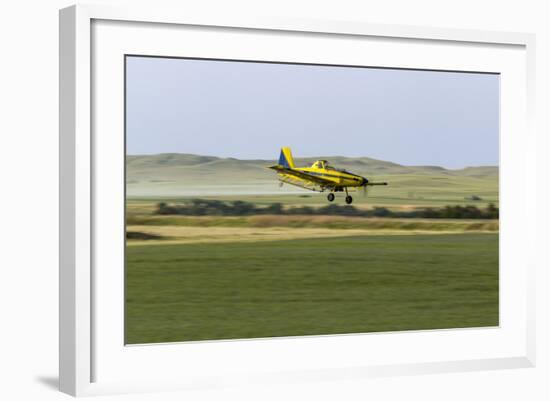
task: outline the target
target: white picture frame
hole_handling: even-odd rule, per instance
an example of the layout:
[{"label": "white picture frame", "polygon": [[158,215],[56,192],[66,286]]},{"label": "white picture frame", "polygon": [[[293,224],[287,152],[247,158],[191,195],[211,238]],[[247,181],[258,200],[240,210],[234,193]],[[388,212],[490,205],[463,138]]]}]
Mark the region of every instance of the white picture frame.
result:
[{"label": "white picture frame", "polygon": [[[206,388],[247,383],[301,381],[535,366],[534,312],[534,245],[535,203],[535,134],[531,124],[534,98],[534,36],[529,34],[369,24],[360,22],[297,20],[282,18],[235,19],[217,15],[187,15],[181,11],[163,11],[154,7],[121,9],[104,6],[79,5],[60,10],[60,390],[74,396],[139,391]],[[502,121],[501,146],[501,253],[503,285],[501,289],[501,326],[496,329],[441,330],[395,334],[321,336],[224,342],[207,342],[184,348],[189,361],[185,367],[175,365],[176,345],[125,347],[119,336],[121,327],[116,322],[120,305],[113,308],[113,315],[104,312],[103,292],[117,303],[116,292],[122,293],[118,276],[108,277],[95,271],[110,257],[117,262],[116,249],[106,250],[101,243],[109,241],[115,247],[121,244],[102,235],[106,222],[123,230],[124,221],[104,211],[106,189],[117,185],[117,180],[104,184],[105,171],[124,169],[114,156],[120,143],[107,144],[94,138],[94,130],[120,126],[120,97],[108,95],[113,104],[98,103],[97,98],[108,99],[99,85],[111,82],[110,88],[116,92],[123,84],[118,66],[120,53],[158,53],[172,56],[176,45],[167,39],[177,31],[186,36],[185,27],[192,27],[203,48],[210,46],[207,34],[213,42],[233,33],[252,44],[260,34],[275,50],[283,35],[305,38],[288,57],[295,61],[304,56],[299,47],[318,36],[328,44],[335,37],[342,43],[366,40],[385,41],[384,46],[399,45],[401,50],[414,49],[413,61],[393,60],[389,51],[379,50],[379,56],[387,55],[386,67],[506,72],[500,108],[506,119]],[[441,358],[419,358],[419,354],[400,352],[391,358],[385,348],[438,343],[445,350],[452,340],[478,350],[468,353],[460,346]],[[366,349],[370,346],[382,350],[378,357],[372,350],[369,361],[361,351],[344,360],[336,354],[343,349]],[[309,357],[301,365],[284,358],[269,360],[270,356],[296,353],[299,348]],[[269,362],[252,370],[246,367],[248,354],[262,355]],[[178,369],[178,374],[171,375],[169,370],[158,372],[157,376],[144,366],[165,361],[166,369]],[[250,48],[241,57],[265,60],[275,57]],[[225,358],[243,356],[242,365],[215,363],[218,354]],[[450,56],[444,60],[435,61],[434,49]],[[321,348],[327,350],[322,362],[314,357]],[[348,49],[338,56],[352,64]],[[107,107],[119,116],[106,117],[103,110]],[[124,375],[117,375],[122,363],[127,368]],[[453,55],[464,54],[464,60],[454,60]],[[227,45],[227,59],[234,49]],[[521,234],[514,233],[513,228],[522,227]],[[209,375],[212,369],[211,364],[220,367]]]}]

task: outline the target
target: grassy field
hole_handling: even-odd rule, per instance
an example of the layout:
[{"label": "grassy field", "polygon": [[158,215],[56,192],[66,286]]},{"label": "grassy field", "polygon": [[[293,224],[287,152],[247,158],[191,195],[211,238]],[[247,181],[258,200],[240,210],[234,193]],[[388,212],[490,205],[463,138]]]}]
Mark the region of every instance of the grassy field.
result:
[{"label": "grassy field", "polygon": [[498,326],[498,234],[469,233],[465,234],[399,235],[372,235],[269,241],[190,244],[156,244],[127,247],[126,288],[126,342],[131,344],[199,340],[387,331],[490,326]]},{"label": "grassy field", "polygon": [[[186,154],[127,156],[126,195],[127,244],[126,254],[126,343],[144,343],[366,332],[490,326],[498,325],[498,220],[395,218],[324,215],[263,214],[240,216],[155,215],[158,202],[177,205],[196,198],[224,201],[243,201],[261,208],[280,202],[286,210],[306,206],[315,209],[328,205],[325,193],[311,192],[287,185],[280,188],[275,173],[267,168],[275,160],[245,160]],[[366,157],[320,156],[336,165],[375,181],[388,181],[388,186],[372,188],[367,197],[353,191],[353,207],[357,209],[387,208],[393,212],[410,212],[418,208],[473,205],[480,209],[499,204],[497,166],[478,166],[455,170],[434,166],[406,166]],[[310,165],[314,158],[296,160],[297,166]],[[343,193],[337,193],[334,204],[344,205]]]},{"label": "grassy field", "polygon": [[[128,216],[127,223],[130,230],[133,226],[152,227],[172,226],[177,227],[241,227],[262,228],[277,227],[302,228],[353,229],[379,229],[447,231],[498,231],[499,223],[497,219],[430,219],[359,217],[312,215],[263,215],[241,216],[194,216],[168,215],[142,215],[140,216]],[[188,229],[190,235],[193,229]]]},{"label": "grassy field", "polygon": [[[468,233],[497,233],[499,228],[498,220],[432,219],[367,218],[359,217],[331,216],[309,216],[261,215],[234,217],[210,216],[134,216],[128,218],[127,232],[139,237],[128,241],[129,246],[202,243],[209,242],[254,242],[261,241],[370,235],[400,235]],[[144,234],[146,238],[138,238]]]},{"label": "grassy field", "polygon": [[[256,241],[368,235],[398,234],[403,235],[455,233],[496,233],[499,229],[498,219],[453,219],[391,218],[324,215],[290,215],[208,216],[166,215],[154,214],[158,202],[173,202],[177,204],[186,200],[169,198],[160,200],[144,199],[129,199],[127,203],[127,232],[139,235],[128,242],[129,246],[141,245],[178,244],[205,242],[223,242]],[[268,202],[260,196],[245,198],[247,202],[253,202],[257,205],[271,204],[273,198],[268,196]],[[291,207],[299,205],[303,197],[287,196],[288,200],[284,204]],[[151,238],[138,238],[142,234]]]}]

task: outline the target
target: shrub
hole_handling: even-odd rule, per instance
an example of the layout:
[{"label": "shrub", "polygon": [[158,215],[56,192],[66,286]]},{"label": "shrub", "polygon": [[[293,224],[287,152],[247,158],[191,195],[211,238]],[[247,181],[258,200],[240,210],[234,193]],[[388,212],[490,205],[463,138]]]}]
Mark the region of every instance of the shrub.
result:
[{"label": "shrub", "polygon": [[185,203],[176,205],[170,205],[163,202],[157,204],[154,214],[167,215],[212,216],[288,215],[316,215],[339,216],[380,217],[411,218],[423,218],[436,219],[440,218],[453,219],[499,219],[499,209],[493,204],[489,204],[485,210],[472,205],[465,206],[455,205],[449,205],[442,208],[428,208],[405,211],[392,211],[383,207],[376,207],[371,210],[364,210],[348,205],[331,204],[316,208],[308,206],[303,206],[284,208],[281,203],[273,203],[267,206],[258,206],[254,203],[242,201],[225,202],[217,200],[193,199]]}]

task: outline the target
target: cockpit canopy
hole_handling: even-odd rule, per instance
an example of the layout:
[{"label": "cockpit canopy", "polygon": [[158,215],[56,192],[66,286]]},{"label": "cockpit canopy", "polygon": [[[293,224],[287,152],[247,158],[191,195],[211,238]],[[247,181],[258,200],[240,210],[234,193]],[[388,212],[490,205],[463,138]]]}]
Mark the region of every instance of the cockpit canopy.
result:
[{"label": "cockpit canopy", "polygon": [[314,168],[324,169],[327,168],[328,164],[329,163],[325,160],[318,160],[314,162],[311,167]]},{"label": "cockpit canopy", "polygon": [[313,168],[314,168],[337,171],[341,172],[348,173],[347,171],[343,169],[339,169],[332,166],[331,166],[327,160],[317,160],[310,166]]}]

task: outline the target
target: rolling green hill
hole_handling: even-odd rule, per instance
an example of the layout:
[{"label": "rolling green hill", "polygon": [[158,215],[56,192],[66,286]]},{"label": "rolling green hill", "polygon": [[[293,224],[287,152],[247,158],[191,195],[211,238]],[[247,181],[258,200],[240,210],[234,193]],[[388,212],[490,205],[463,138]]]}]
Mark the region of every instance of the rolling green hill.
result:
[{"label": "rolling green hill", "polygon": [[[287,185],[279,188],[275,173],[265,167],[276,164],[276,160],[244,160],[187,154],[168,153],[152,155],[127,155],[127,197],[160,197],[237,195],[307,193],[306,191]],[[405,166],[395,163],[364,157],[320,156],[316,158],[295,158],[296,165],[308,165],[317,159],[325,159],[335,166],[367,177],[372,181],[388,181],[391,185],[371,191],[370,197],[382,197],[388,200],[394,199],[400,203],[419,204],[434,201],[445,203],[451,203],[464,200],[472,196],[480,197],[485,201],[498,202],[498,167],[494,166],[469,167],[456,170],[447,169],[437,166]]]}]

